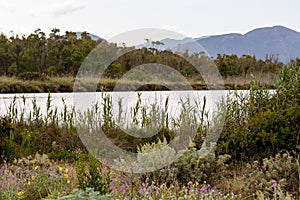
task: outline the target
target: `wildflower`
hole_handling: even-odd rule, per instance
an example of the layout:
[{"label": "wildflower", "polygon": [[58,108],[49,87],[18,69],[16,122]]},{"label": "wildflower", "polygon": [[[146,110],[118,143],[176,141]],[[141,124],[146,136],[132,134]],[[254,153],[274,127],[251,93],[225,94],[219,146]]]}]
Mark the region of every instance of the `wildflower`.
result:
[{"label": "wildflower", "polygon": [[27,130],[26,132],[28,137],[31,137],[31,132]]},{"label": "wildflower", "polygon": [[[124,184],[120,186],[120,192],[122,193],[126,192],[127,185],[125,184]],[[143,190],[146,190],[144,187]]]},{"label": "wildflower", "polygon": [[196,180],[195,185],[198,186],[199,184],[198,180],[197,182]]},{"label": "wildflower", "polygon": [[68,184],[72,183],[71,182],[68,178],[67,183]]},{"label": "wildflower", "polygon": [[59,172],[62,172],[63,168],[61,167],[59,167]]},{"label": "wildflower", "polygon": [[31,184],[31,182],[29,181],[27,183],[29,187]]},{"label": "wildflower", "polygon": [[33,174],[31,177],[32,180],[35,180],[35,176]]},{"label": "wildflower", "polygon": [[206,181],[204,181],[203,184],[206,184]]},{"label": "wildflower", "polygon": [[67,178],[65,179],[69,178],[68,174],[64,174],[64,178]]},{"label": "wildflower", "polygon": [[67,167],[65,170],[65,173],[68,173],[69,169]]},{"label": "wildflower", "polygon": [[18,196],[22,196],[24,193],[25,192],[21,191],[17,193]]},{"label": "wildflower", "polygon": [[34,170],[38,170],[39,166],[35,166],[34,169]]}]

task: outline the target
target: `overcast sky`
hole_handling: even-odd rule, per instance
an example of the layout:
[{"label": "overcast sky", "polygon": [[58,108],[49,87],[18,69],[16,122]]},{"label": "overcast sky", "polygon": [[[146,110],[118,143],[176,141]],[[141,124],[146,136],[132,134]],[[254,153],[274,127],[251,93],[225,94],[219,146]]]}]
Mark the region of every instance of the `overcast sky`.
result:
[{"label": "overcast sky", "polygon": [[255,28],[269,26],[282,25],[300,32],[300,0],[235,0],[43,0],[39,1],[35,0],[0,0],[0,32],[7,34],[11,31],[20,34],[28,34],[40,27],[46,34],[53,28],[59,28],[63,31],[87,31],[101,37],[108,38],[123,32],[143,28],[163,28],[172,30],[188,36],[195,37],[227,33],[245,33]]}]

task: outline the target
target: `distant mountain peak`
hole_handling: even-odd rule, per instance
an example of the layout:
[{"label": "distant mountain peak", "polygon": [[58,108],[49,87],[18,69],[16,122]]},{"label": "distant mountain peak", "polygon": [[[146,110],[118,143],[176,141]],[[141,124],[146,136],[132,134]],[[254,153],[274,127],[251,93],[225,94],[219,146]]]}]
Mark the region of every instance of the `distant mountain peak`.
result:
[{"label": "distant mountain peak", "polygon": [[[88,33],[88,34],[91,38],[91,39],[96,41],[100,39],[101,38],[96,35]],[[81,34],[84,32],[76,32],[76,35],[78,39],[81,39]]]},{"label": "distant mountain peak", "polygon": [[[215,35],[198,38],[194,38],[205,50],[212,57],[216,58],[217,54],[235,54],[241,56],[246,54],[255,56],[259,59],[264,59],[266,54],[272,54],[278,57],[279,60],[286,63],[295,58],[300,56],[300,32],[295,31],[281,25],[276,25],[276,26],[257,28],[248,32],[245,34],[236,33],[232,33],[220,35]],[[175,41],[180,45],[181,49],[189,49],[191,53],[197,52],[198,54],[199,49],[193,47],[192,42],[183,43],[182,41]],[[174,46],[174,40],[173,42],[171,46]]]},{"label": "distant mountain peak", "polygon": [[298,34],[300,33],[291,29],[280,25],[276,25],[276,26],[260,28],[257,28],[246,33],[245,35],[249,35],[255,33],[263,33],[261,32],[270,33],[279,32],[283,34],[288,33],[294,33]]}]

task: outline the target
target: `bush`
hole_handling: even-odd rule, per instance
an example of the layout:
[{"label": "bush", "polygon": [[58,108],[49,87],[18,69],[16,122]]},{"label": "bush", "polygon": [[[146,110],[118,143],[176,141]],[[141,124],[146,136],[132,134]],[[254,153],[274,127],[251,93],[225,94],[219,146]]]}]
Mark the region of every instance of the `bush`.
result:
[{"label": "bush", "polygon": [[44,75],[38,72],[23,72],[18,75],[18,79],[25,81],[38,80],[42,80],[40,81],[47,80],[47,77]]},{"label": "bush", "polygon": [[110,195],[101,195],[100,192],[96,191],[95,192],[93,188],[85,188],[87,189],[83,190],[74,189],[72,193],[69,195],[59,198],[57,199],[60,200],[77,200],[81,199],[94,200],[113,200],[114,198]]},{"label": "bush", "polygon": [[78,181],[79,189],[84,190],[88,188],[92,188],[96,191],[101,195],[110,193],[111,192],[110,188],[110,184],[111,180],[110,177],[110,173],[109,169],[107,173],[102,170],[104,169],[101,162],[96,159],[93,155],[89,154],[87,161],[88,166],[86,168],[86,163],[83,156],[79,162],[78,162],[76,170],[77,172]]},{"label": "bush", "polygon": [[112,64],[107,68],[106,68],[104,72],[104,76],[110,78],[120,78],[123,74],[122,67],[120,63],[116,62]]},{"label": "bush", "polygon": [[45,70],[45,73],[49,76],[51,77],[56,76],[58,75],[57,68],[56,66],[51,66]]},{"label": "bush", "polygon": [[222,189],[226,191],[236,193],[243,194],[243,196],[251,196],[256,193],[263,193],[266,198],[276,197],[279,193],[279,191],[284,192],[288,192],[294,196],[299,195],[299,181],[297,173],[297,162],[295,158],[286,153],[282,154],[278,154],[274,157],[266,158],[261,162],[257,160],[247,164],[243,167],[239,173],[235,172],[236,174],[234,178],[230,178],[223,182],[221,182]]},{"label": "bush", "polygon": [[[213,184],[217,184],[220,180],[224,178],[224,173],[228,166],[227,162],[231,157],[228,155],[221,155],[217,157],[213,153],[210,148],[204,148],[197,150],[191,146],[189,150],[176,154],[175,150],[168,146],[166,139],[164,141],[156,143],[150,144],[152,145],[147,144],[141,147],[140,152],[146,155],[138,155],[138,163],[144,163],[147,168],[152,166],[155,170],[155,164],[162,166],[163,162],[167,162],[174,160],[175,162],[169,166],[163,168],[157,171],[148,174],[156,183],[163,184],[171,184],[177,181],[181,186],[185,186],[190,181],[199,183],[206,182]],[[148,153],[152,151],[157,151],[153,157],[149,157]],[[178,156],[176,160],[174,156]]]},{"label": "bush", "polygon": [[16,158],[19,158],[23,156],[27,156],[31,154],[31,140],[32,132],[26,129],[22,129],[19,131],[15,130],[14,125],[13,127],[12,120],[8,117],[1,117],[0,120],[0,138],[1,136],[0,148],[1,152],[0,163],[4,161],[4,160],[9,161],[11,161]]},{"label": "bush", "polygon": [[8,144],[9,144],[10,134],[13,130],[13,125],[10,118],[8,117],[1,117],[0,120],[0,137],[1,139],[0,144],[0,148],[1,152],[0,162],[3,162],[3,160],[10,160],[14,155],[10,156],[12,150],[13,151]]},{"label": "bush", "polygon": [[229,154],[236,160],[242,160],[246,161],[250,159],[257,159],[262,160],[263,158],[273,156],[277,153],[284,151],[291,152],[295,150],[300,142],[300,127],[299,123],[300,119],[300,83],[299,79],[300,75],[300,68],[296,66],[293,65],[283,68],[276,86],[276,93],[272,95],[268,89],[253,81],[251,82],[250,95],[243,95],[236,93],[230,95],[222,105],[222,109],[226,111],[225,121],[222,133],[218,142],[217,149],[217,154]]}]

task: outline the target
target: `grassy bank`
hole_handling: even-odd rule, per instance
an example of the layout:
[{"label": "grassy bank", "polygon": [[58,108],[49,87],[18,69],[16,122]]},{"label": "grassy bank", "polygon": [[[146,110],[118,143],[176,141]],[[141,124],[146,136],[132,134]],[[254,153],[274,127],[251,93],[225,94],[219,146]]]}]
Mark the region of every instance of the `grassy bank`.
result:
[{"label": "grassy bank", "polygon": [[[2,76],[0,79],[0,93],[45,93],[52,92],[50,93],[67,92],[73,92],[75,78],[71,77],[48,77],[44,80],[22,80],[15,77],[8,77]],[[134,81],[119,81],[116,79],[102,78],[101,80],[94,78],[88,80],[84,79],[82,80],[78,79],[78,83],[79,82],[83,83],[76,88],[81,91],[88,91],[86,90],[95,91],[113,91],[115,86],[118,82],[124,89],[124,87],[128,90],[135,90],[136,87],[140,91],[150,91],[171,90],[164,85],[159,85],[155,82],[144,85],[140,88],[140,82]],[[194,80],[190,80],[190,85],[194,90],[198,90],[217,89],[224,88],[228,90],[239,89],[250,89],[250,83],[254,76],[248,76],[246,77],[230,77],[217,83],[206,83],[202,81]],[[274,88],[274,82],[276,79],[276,75],[256,75],[256,79],[263,84],[268,88]],[[170,83],[172,90],[182,90],[184,85],[177,83]]]},{"label": "grassy bank", "polygon": [[[300,193],[300,128],[299,124],[300,118],[300,68],[296,66],[290,66],[282,69],[280,77],[274,86],[276,93],[271,95],[268,89],[255,81],[250,82],[250,95],[243,95],[236,91],[218,105],[218,111],[214,116],[212,121],[207,121],[208,114],[204,112],[205,100],[201,100],[204,106],[190,106],[188,101],[182,101],[180,116],[171,118],[163,111],[168,105],[168,101],[164,102],[165,107],[143,104],[139,98],[135,106],[125,111],[121,109],[115,118],[112,114],[112,102],[109,96],[103,96],[104,100],[101,104],[96,105],[88,112],[82,115],[76,113],[74,109],[66,106],[60,114],[51,104],[51,96],[49,96],[46,114],[42,115],[39,108],[33,106],[27,116],[12,103],[5,116],[1,116],[0,127],[1,140],[0,199],[79,199],[80,197],[88,199],[299,199]],[[88,137],[93,131],[94,126],[102,129],[106,136],[115,145],[129,152],[135,153],[140,164],[156,166],[174,154],[177,149],[167,144],[171,141],[178,139],[178,131],[188,132],[188,128],[196,130],[196,135],[189,141],[189,145],[173,163],[153,172],[129,173],[115,170],[105,162],[101,163],[88,153],[79,137],[84,136]],[[154,137],[142,138],[130,136],[121,129],[119,125],[124,123],[125,115],[131,119],[129,129],[141,134],[153,129],[153,124],[159,124],[161,129]],[[212,139],[214,134],[208,130],[219,130],[221,124],[223,130],[216,144]],[[89,125],[89,131],[83,132],[79,131],[76,120],[85,125]],[[119,162],[115,163],[125,171],[127,166]],[[149,152],[158,152],[154,155],[147,157]],[[194,115],[195,111],[199,111],[200,115]],[[121,157],[125,162],[127,157]]]}]

